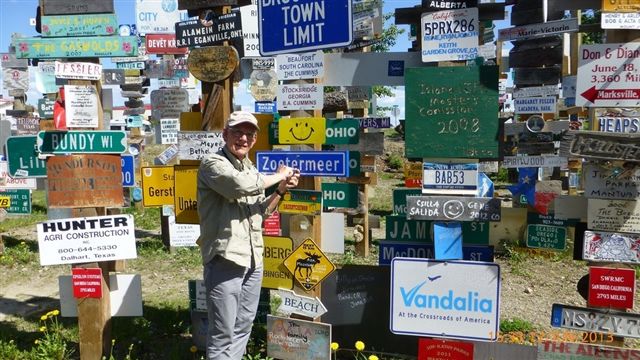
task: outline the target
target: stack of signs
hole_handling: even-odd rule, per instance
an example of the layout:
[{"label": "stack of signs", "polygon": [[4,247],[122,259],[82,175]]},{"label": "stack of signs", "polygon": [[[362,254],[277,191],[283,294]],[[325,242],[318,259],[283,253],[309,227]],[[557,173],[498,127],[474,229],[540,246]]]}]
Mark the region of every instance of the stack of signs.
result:
[{"label": "stack of signs", "polygon": [[[276,59],[277,68],[276,66],[277,80],[291,80],[314,79],[324,77],[324,54],[320,51],[307,53],[278,55]],[[311,84],[288,84],[278,85],[277,92],[277,108],[280,110],[322,110],[324,102],[324,89],[322,85],[310,83]]]},{"label": "stack of signs", "polygon": [[352,1],[353,7],[353,44],[349,47],[352,49],[370,45],[376,42],[379,38],[382,32],[382,3],[373,1]]}]

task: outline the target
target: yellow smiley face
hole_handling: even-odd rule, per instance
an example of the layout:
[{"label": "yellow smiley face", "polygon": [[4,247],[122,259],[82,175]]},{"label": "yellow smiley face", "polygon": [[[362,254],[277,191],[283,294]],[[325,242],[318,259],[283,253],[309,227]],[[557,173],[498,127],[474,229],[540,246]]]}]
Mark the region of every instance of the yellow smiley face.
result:
[{"label": "yellow smiley face", "polygon": [[278,124],[279,128],[279,143],[284,144],[322,144],[325,142],[326,122],[324,118],[313,118],[298,118],[280,119]]}]

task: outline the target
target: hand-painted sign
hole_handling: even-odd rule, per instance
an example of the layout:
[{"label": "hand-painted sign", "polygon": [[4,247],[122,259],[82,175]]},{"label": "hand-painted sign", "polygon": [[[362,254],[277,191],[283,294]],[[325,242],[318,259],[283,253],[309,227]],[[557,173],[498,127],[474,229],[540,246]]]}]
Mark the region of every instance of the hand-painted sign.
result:
[{"label": "hand-painted sign", "polygon": [[461,221],[500,221],[501,217],[501,201],[497,198],[478,198],[466,197],[444,196],[407,196],[407,219],[426,220]]},{"label": "hand-painted sign", "polygon": [[634,201],[614,200],[588,199],[588,226],[590,229],[607,231],[635,233],[640,233],[640,202]]},{"label": "hand-painted sign", "polygon": [[631,107],[640,105],[640,75],[635,72],[640,66],[640,59],[637,55],[640,43],[614,43],[608,44],[582,45],[580,49],[578,73],[576,88],[577,93],[576,100],[576,106],[613,107]]},{"label": "hand-painted sign", "polygon": [[[435,157],[448,158],[497,158],[499,154],[498,146],[499,142],[499,125],[491,115],[498,111],[498,71],[497,67],[434,67],[412,68],[406,70],[406,90],[408,99],[420,99],[407,102],[405,129],[406,145],[406,156],[410,158]],[[453,101],[457,106],[449,106]]]},{"label": "hand-painted sign", "polygon": [[4,190],[0,186],[0,197],[5,198],[9,198],[8,207],[4,207],[4,209],[8,214],[25,215],[31,214],[32,210],[31,193],[29,189],[22,189]]},{"label": "hand-painted sign", "polygon": [[239,56],[237,50],[231,46],[207,46],[207,47],[192,49],[187,61],[187,65],[190,73],[197,79],[208,82],[216,82],[221,81],[229,77],[237,67],[239,63]]},{"label": "hand-painted sign", "polygon": [[634,296],[636,288],[635,269],[612,268],[589,266],[589,281],[588,306],[593,306],[609,308],[628,309],[632,309],[634,304]]},{"label": "hand-painted sign", "polygon": [[311,190],[295,190],[291,189],[283,197],[282,201],[278,205],[278,211],[281,213],[310,215],[320,215],[322,208],[322,192]]},{"label": "hand-painted sign", "polygon": [[283,80],[314,79],[324,77],[324,54],[320,51],[297,54],[285,54],[276,56],[276,64],[277,80]]},{"label": "hand-painted sign", "polygon": [[291,273],[300,286],[307,291],[311,291],[319,284],[330,274],[335,270],[335,266],[324,254],[311,238],[306,238],[284,261],[284,265]]},{"label": "hand-painted sign", "polygon": [[283,288],[288,289],[293,289],[293,278],[291,274],[286,268],[283,263],[286,258],[293,252],[293,239],[286,237],[263,236],[264,240],[264,271],[262,287],[272,289],[279,289]]},{"label": "hand-painted sign", "polygon": [[437,163],[425,162],[423,165],[423,178],[422,194],[460,194],[475,195],[478,184],[478,167],[477,163]]},{"label": "hand-painted sign", "polygon": [[0,63],[3,68],[28,68],[29,64],[27,59],[18,59],[15,53],[0,53]]},{"label": "hand-painted sign", "polygon": [[[390,331],[396,334],[419,336],[431,336],[472,340],[496,341],[499,329],[500,268],[497,264],[459,261],[454,260],[446,262],[422,259],[394,258],[391,263],[391,310]],[[438,301],[427,301],[429,297]],[[471,272],[475,276],[468,276]]]},{"label": "hand-painted sign", "polygon": [[176,43],[177,47],[184,47],[207,46],[219,44],[225,41],[233,40],[242,38],[242,32],[240,14],[239,12],[231,12],[231,13],[218,16],[213,20],[213,24],[209,24],[205,25],[203,20],[189,20],[182,22],[175,23]]},{"label": "hand-painted sign", "polygon": [[[414,242],[384,241],[380,241],[379,256],[379,266],[389,266],[392,260],[397,257],[408,258],[434,259],[434,245],[430,244]],[[494,246],[483,246],[465,245],[462,249],[462,260],[489,262],[494,262]]]},{"label": "hand-painted sign", "polygon": [[201,160],[210,155],[215,153],[224,147],[225,143],[221,132],[187,131],[178,131],[178,148],[179,150],[177,155],[179,160]]},{"label": "hand-painted sign", "polygon": [[561,142],[560,151],[561,156],[590,158],[608,160],[618,160],[634,162],[640,162],[640,134],[605,133],[593,131],[569,131]]},{"label": "hand-painted sign", "polygon": [[281,118],[278,122],[279,133],[278,138],[280,144],[324,144],[326,139],[326,125],[325,118],[319,117],[306,117],[304,118]]},{"label": "hand-painted sign", "polygon": [[548,21],[543,23],[526,25],[509,28],[500,29],[498,32],[498,39],[502,41],[515,41],[543,37],[564,33],[573,32],[577,32],[579,26],[577,18],[565,19],[552,21]]},{"label": "hand-painted sign", "polygon": [[277,92],[277,106],[279,110],[319,110],[323,108],[324,100],[324,88],[322,85],[314,84],[284,84],[282,85],[278,85]]},{"label": "hand-painted sign", "polygon": [[135,235],[134,220],[132,215],[114,215],[106,216],[53,220],[37,224],[38,239],[40,259],[40,265],[45,266],[52,265],[82,263],[101,261],[132,259],[137,257],[135,242]]},{"label": "hand-painted sign", "polygon": [[358,207],[358,188],[357,184],[341,183],[321,183],[323,207],[353,208]]},{"label": "hand-painted sign", "polygon": [[293,290],[279,289],[277,293],[282,301],[278,307],[277,311],[286,315],[295,314],[315,319],[327,312],[326,308],[318,297],[307,297],[296,294]]},{"label": "hand-painted sign", "polygon": [[638,331],[638,323],[640,323],[640,315],[638,314],[624,312],[607,309],[589,308],[585,308],[559,304],[552,304],[551,325],[557,327],[582,331],[609,334],[615,336],[619,336],[635,338],[640,338],[640,331]]},{"label": "hand-painted sign", "polygon": [[36,58],[40,59],[53,58],[105,57],[134,56],[138,55],[138,45],[137,38],[133,36],[119,37],[121,36],[94,36],[92,37],[34,38],[18,38],[13,41],[13,45],[16,49],[16,54],[18,58]]},{"label": "hand-painted sign", "polygon": [[591,332],[584,333],[574,332],[568,332],[565,334],[576,334],[577,336],[569,342],[565,342],[549,340],[542,340],[538,343],[537,350],[538,355],[537,359],[542,360],[570,360],[582,356],[586,356],[583,354],[605,354],[613,358],[630,358],[634,356],[640,356],[640,350],[635,349],[606,346],[599,344],[592,344],[582,343],[584,334],[588,335],[590,341],[594,341],[602,340],[606,341],[613,340],[613,334],[602,335]]},{"label": "hand-painted sign", "polygon": [[353,26],[351,0],[337,0],[331,3],[331,10],[325,9],[325,2],[316,0],[301,0],[294,4],[281,3],[277,1],[268,0],[258,2],[258,10],[260,45],[260,52],[262,56],[307,51],[317,49],[334,48],[349,45],[352,41],[353,34],[352,25]]},{"label": "hand-painted sign", "polygon": [[162,1],[156,0],[137,0],[135,5],[136,21],[136,28],[139,33],[148,36],[154,34],[174,34],[174,42],[175,40],[175,24],[187,17],[186,11],[179,11],[177,0],[166,0]]},{"label": "hand-painted sign", "polygon": [[469,8],[465,9],[447,10],[435,12],[427,12],[422,14],[421,23],[422,62],[432,62],[452,60],[468,60],[477,58],[478,46],[478,37],[479,31],[478,12],[478,8]]},{"label": "hand-painted sign", "polygon": [[81,153],[108,153],[119,154],[124,153],[127,149],[127,141],[126,132],[122,131],[42,131],[38,133],[37,145],[39,153],[52,154]]},{"label": "hand-painted sign", "polygon": [[118,25],[116,15],[111,13],[102,13],[104,14],[79,15],[41,16],[41,33],[43,37],[67,37],[115,35]]},{"label": "hand-painted sign", "polygon": [[544,167],[551,168],[555,167],[566,168],[568,165],[568,160],[566,157],[562,157],[549,155],[540,155],[538,156],[505,156],[503,160],[502,167],[507,168],[539,167]]},{"label": "hand-painted sign", "polygon": [[77,267],[72,269],[72,285],[74,298],[80,299],[89,298],[102,298],[102,268],[83,268]]},{"label": "hand-painted sign", "polygon": [[174,166],[156,166],[152,167],[141,167],[141,174],[143,194],[143,206],[150,207],[174,204]]},{"label": "hand-painted sign", "polygon": [[56,15],[79,14],[102,13],[114,13],[114,1],[91,0],[87,0],[80,2],[70,2],[66,0],[45,0],[42,4],[42,9],[43,15]]},{"label": "hand-painted sign", "polygon": [[273,151],[271,152],[256,152],[256,162],[258,171],[265,173],[275,173],[280,164],[299,169],[302,176],[324,176],[349,177],[349,154],[345,151],[286,151]]},{"label": "hand-painted sign", "polygon": [[529,224],[527,227],[527,232],[526,243],[528,248],[534,248],[554,250],[564,251],[566,247],[567,229],[563,227],[535,224]]},{"label": "hand-painted sign", "polygon": [[48,197],[48,205],[52,208],[83,207],[121,207],[123,202],[122,169],[120,156],[112,155],[83,154],[81,155],[52,156],[47,161]]},{"label": "hand-painted sign", "polygon": [[38,157],[38,153],[36,151],[36,142],[37,136],[32,136],[13,136],[8,138],[6,144],[7,149],[8,167],[9,174],[13,177],[46,177],[46,161]]},{"label": "hand-painted sign", "polygon": [[[294,360],[303,358],[309,360],[322,360],[329,359],[331,355],[330,343],[331,341],[331,325],[317,322],[307,321],[284,317],[278,317],[267,314],[267,352],[270,357],[285,360]],[[306,339],[306,341],[300,341],[300,339]]]},{"label": "hand-painted sign", "polygon": [[181,113],[189,111],[190,108],[188,100],[188,92],[183,89],[158,89],[152,91],[150,96],[152,107],[152,115],[154,119],[175,118],[179,118]]},{"label": "hand-painted sign", "polygon": [[596,231],[585,231],[584,237],[583,254],[583,259],[588,261],[609,262],[616,262],[636,264],[640,264],[640,235],[636,234],[627,234]]},{"label": "hand-painted sign", "polygon": [[174,184],[173,188],[175,192],[174,201],[175,217],[176,223],[199,224],[199,216],[197,210],[197,179],[198,165],[176,165],[174,168]]},{"label": "hand-painted sign", "polygon": [[94,85],[64,85],[65,105],[65,112],[66,126],[72,128],[97,128],[99,125],[99,120],[102,115],[99,100],[97,89]]},{"label": "hand-painted sign", "polygon": [[514,112],[517,114],[531,114],[552,113],[556,113],[556,105],[557,101],[555,97],[532,97],[530,98],[520,98],[514,99]]},{"label": "hand-painted sign", "polygon": [[179,55],[188,53],[188,48],[180,48],[176,47],[176,38],[175,34],[147,34],[145,37],[146,45],[146,49],[148,54],[177,54]]},{"label": "hand-painted sign", "polygon": [[626,170],[613,168],[607,168],[594,164],[583,164],[584,189],[584,196],[588,198],[613,199],[626,200],[634,200],[640,198],[640,168],[636,167],[630,170]]}]

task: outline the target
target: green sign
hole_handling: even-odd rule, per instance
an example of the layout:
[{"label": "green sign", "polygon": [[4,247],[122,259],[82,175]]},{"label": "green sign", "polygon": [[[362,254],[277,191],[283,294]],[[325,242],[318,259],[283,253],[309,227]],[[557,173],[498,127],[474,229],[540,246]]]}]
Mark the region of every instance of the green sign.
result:
[{"label": "green sign", "polygon": [[10,197],[10,205],[8,208],[4,208],[8,214],[31,214],[32,208],[31,199],[31,195],[30,190],[26,189],[20,189],[16,190],[10,190],[0,191],[0,197]]},{"label": "green sign", "polygon": [[566,246],[567,229],[564,227],[534,224],[529,224],[527,227],[527,247],[555,250],[564,250]]},{"label": "green sign", "polygon": [[43,37],[65,37],[88,36],[114,35],[118,29],[117,19],[115,14],[103,13],[105,14],[77,15],[41,16],[41,33]]},{"label": "green sign", "polygon": [[416,196],[421,195],[421,188],[394,188],[393,191],[393,206],[392,210],[394,215],[406,215],[406,196]]},{"label": "green sign", "polygon": [[138,55],[138,42],[135,36],[94,36],[90,37],[35,38],[19,38],[14,40],[12,44],[16,49],[16,54],[17,58],[35,58],[39,59],[56,58],[101,57],[129,57]]},{"label": "green sign", "polygon": [[13,136],[8,138],[6,144],[7,148],[8,170],[10,176],[15,177],[46,177],[46,160],[38,158],[38,152],[36,151],[37,141],[37,136],[33,135],[27,135],[25,136]]},{"label": "green sign", "polygon": [[124,153],[127,149],[127,141],[126,132],[122,131],[41,131],[38,133],[37,146],[39,153],[54,154],[79,153],[99,153],[103,154],[110,153],[119,154]]},{"label": "green sign", "polygon": [[39,99],[38,102],[38,111],[40,118],[47,119],[53,119],[54,115],[54,107],[55,101],[45,97],[46,98]]},{"label": "green sign", "polygon": [[414,158],[434,157],[441,158],[466,158],[495,159],[499,157],[498,84],[498,66],[464,66],[462,67],[433,67],[409,68],[405,70],[405,84],[407,96],[405,128],[406,158]]},{"label": "green sign", "polygon": [[324,207],[351,208],[356,208],[358,205],[358,184],[340,183],[322,183],[321,188],[322,188],[323,204]]},{"label": "green sign", "polygon": [[356,151],[349,151],[349,172],[350,176],[360,176],[361,172],[360,166],[361,162],[361,157],[360,152]]},{"label": "green sign", "polygon": [[[398,241],[433,242],[432,229],[432,225],[433,221],[429,220],[407,220],[405,216],[397,215],[386,215],[385,230],[386,240]],[[486,222],[472,222],[462,222],[463,240],[463,244],[485,245],[489,245],[489,224]]]},{"label": "green sign", "polygon": [[359,140],[359,121],[355,119],[346,118],[348,119],[326,119],[326,127],[325,131],[326,137],[325,144],[357,144]]}]

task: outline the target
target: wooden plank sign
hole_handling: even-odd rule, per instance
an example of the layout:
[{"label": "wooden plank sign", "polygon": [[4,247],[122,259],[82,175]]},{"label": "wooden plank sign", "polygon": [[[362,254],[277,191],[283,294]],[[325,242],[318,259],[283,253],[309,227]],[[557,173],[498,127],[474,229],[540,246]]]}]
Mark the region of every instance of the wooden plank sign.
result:
[{"label": "wooden plank sign", "polygon": [[406,156],[410,158],[435,157],[446,158],[499,158],[499,123],[495,115],[498,111],[498,68],[494,66],[481,66],[479,67],[463,67],[413,68],[407,69],[405,75],[407,98],[405,130],[406,146]]},{"label": "wooden plank sign", "polygon": [[222,132],[188,131],[178,131],[178,153],[177,155],[179,160],[201,160],[210,155],[214,154],[226,145],[222,136]]},{"label": "wooden plank sign", "polygon": [[[331,356],[330,341],[331,343],[331,325],[323,323],[301,320],[292,318],[267,315],[267,353],[269,357],[285,360],[294,360],[303,358],[310,360],[320,360],[329,359]],[[299,341],[302,337],[306,341]]]},{"label": "wooden plank sign", "polygon": [[636,201],[590,199],[588,199],[588,227],[591,229],[617,232],[640,233],[640,202]]},{"label": "wooden plank sign", "polygon": [[121,158],[117,155],[84,154],[80,155],[52,156],[47,161],[48,195],[48,206],[52,208],[108,207],[121,207],[123,202],[122,171]]},{"label": "wooden plank sign", "polygon": [[58,15],[81,14],[104,13],[114,13],[114,4],[113,0],[86,0],[80,1],[56,0],[44,0],[41,2],[43,15]]},{"label": "wooden plank sign", "polygon": [[41,33],[43,37],[66,37],[89,36],[96,36],[115,35],[118,28],[118,23],[115,14],[103,13],[105,14],[80,15],[41,16]]},{"label": "wooden plank sign", "polygon": [[15,39],[12,44],[16,49],[16,56],[19,58],[36,58],[40,59],[53,58],[106,57],[121,57],[137,56],[138,52],[138,46],[137,37],[133,36],[91,36],[93,37],[45,38],[23,38]]},{"label": "wooden plank sign", "polygon": [[634,200],[640,197],[640,167],[636,167],[632,170],[616,176],[613,169],[605,168],[596,164],[583,164],[584,188],[584,196],[590,198],[629,200]]},{"label": "wooden plank sign", "polygon": [[239,64],[239,58],[237,50],[231,46],[210,46],[202,48],[192,49],[187,60],[187,66],[190,73],[196,78],[202,81],[209,82],[216,82],[224,80],[230,76]]},{"label": "wooden plank sign", "polygon": [[407,219],[412,220],[431,220],[454,221],[500,221],[501,217],[501,200],[497,198],[481,198],[450,196],[407,196]]},{"label": "wooden plank sign", "polygon": [[599,262],[614,262],[636,264],[640,264],[640,234],[629,234],[599,231],[585,231],[584,235],[583,252],[583,260]]},{"label": "wooden plank sign", "polygon": [[591,131],[569,131],[561,143],[560,150],[560,156],[577,157],[608,160],[617,160],[635,162],[640,162],[640,134],[606,133]]},{"label": "wooden plank sign", "polygon": [[202,20],[191,20],[175,23],[176,43],[176,47],[184,47],[207,46],[216,45],[226,41],[234,40],[242,38],[242,26],[239,12],[231,12],[231,13],[218,16],[214,19],[215,26],[206,23]]}]

